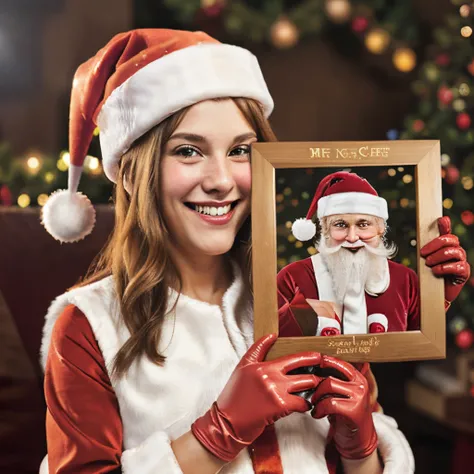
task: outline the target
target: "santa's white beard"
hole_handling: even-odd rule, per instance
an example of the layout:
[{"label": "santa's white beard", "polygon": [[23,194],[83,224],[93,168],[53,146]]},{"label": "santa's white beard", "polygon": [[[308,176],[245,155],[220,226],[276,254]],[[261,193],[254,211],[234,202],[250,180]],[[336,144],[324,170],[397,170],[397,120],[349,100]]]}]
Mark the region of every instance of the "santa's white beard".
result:
[{"label": "santa's white beard", "polygon": [[373,295],[380,294],[386,290],[389,282],[388,258],[393,254],[393,249],[387,249],[381,240],[377,247],[371,247],[360,240],[353,246],[364,246],[355,252],[343,247],[346,243],[333,247],[327,247],[324,236],[322,237],[318,249],[323,261],[326,265],[331,276],[333,289],[335,295],[338,303],[343,303],[345,294],[350,290],[352,294],[359,294],[365,291]]}]

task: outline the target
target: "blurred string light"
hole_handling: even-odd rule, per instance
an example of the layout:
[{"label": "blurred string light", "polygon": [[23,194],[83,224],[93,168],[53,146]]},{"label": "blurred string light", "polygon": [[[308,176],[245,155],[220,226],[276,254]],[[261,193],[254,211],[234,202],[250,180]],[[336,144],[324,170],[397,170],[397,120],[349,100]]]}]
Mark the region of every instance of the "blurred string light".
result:
[{"label": "blurred string light", "polygon": [[389,129],[391,130],[388,130],[386,135],[389,140],[397,140],[399,136],[399,134],[398,130],[394,129]]},{"label": "blurred string light", "polygon": [[447,166],[450,162],[450,156],[447,154],[442,154],[441,157],[441,165],[443,166]]},{"label": "blurred string light", "polygon": [[403,72],[409,72],[413,70],[416,65],[416,54],[412,49],[408,48],[399,48],[395,50],[392,60],[394,64],[397,69]]},{"label": "blurred string light", "polygon": [[37,202],[41,207],[45,205],[48,199],[48,195],[46,194],[40,194],[37,199]]},{"label": "blurred string light", "polygon": [[470,5],[464,4],[459,8],[459,12],[461,16],[461,17],[466,18],[470,15],[471,9]]},{"label": "blurred string light", "polygon": [[325,5],[325,9],[329,18],[336,23],[343,23],[349,20],[351,15],[351,3],[347,0],[326,0]]},{"label": "blurred string light", "polygon": [[22,194],[18,197],[17,202],[19,206],[19,207],[24,208],[28,207],[30,205],[31,201],[31,200],[28,194]]},{"label": "blurred string light", "polygon": [[461,96],[468,96],[470,93],[470,89],[468,84],[466,83],[461,83],[459,87],[459,92]]},{"label": "blurred string light", "polygon": [[466,38],[467,38],[471,37],[472,33],[472,28],[469,26],[465,26],[461,28],[461,35]]},{"label": "blurred string light", "polygon": [[35,172],[39,170],[40,166],[40,160],[35,156],[31,156],[31,157],[27,159],[27,165],[31,172]]},{"label": "blurred string light", "polygon": [[392,168],[390,168],[387,173],[388,173],[388,175],[392,177],[396,175],[396,170]]},{"label": "blurred string light", "polygon": [[473,178],[469,176],[463,176],[461,180],[462,185],[465,190],[471,190],[473,187],[474,181],[473,183]]},{"label": "blurred string light", "polygon": [[64,172],[68,170],[70,163],[70,156],[69,152],[65,151],[61,152],[59,160],[57,162],[57,167],[59,170]]},{"label": "blurred string light", "polygon": [[368,32],[365,38],[365,45],[368,50],[374,54],[382,54],[386,50],[389,45],[390,41],[390,36],[388,32],[380,28],[375,28]]},{"label": "blurred string light", "polygon": [[412,182],[413,178],[411,175],[407,174],[403,176],[402,181],[406,184],[408,184]]},{"label": "blurred string light", "polygon": [[283,49],[287,49],[292,47],[296,45],[299,39],[299,32],[297,28],[294,23],[289,20],[286,16],[282,16],[272,25],[270,32],[270,36],[273,44],[278,48]]},{"label": "blurred string light", "polygon": [[452,199],[448,198],[447,198],[443,200],[443,207],[446,209],[451,209],[453,205],[453,203]]},{"label": "blurred string light", "polygon": [[412,239],[410,242],[410,244],[413,248],[414,247],[418,244],[417,243],[416,239]]}]

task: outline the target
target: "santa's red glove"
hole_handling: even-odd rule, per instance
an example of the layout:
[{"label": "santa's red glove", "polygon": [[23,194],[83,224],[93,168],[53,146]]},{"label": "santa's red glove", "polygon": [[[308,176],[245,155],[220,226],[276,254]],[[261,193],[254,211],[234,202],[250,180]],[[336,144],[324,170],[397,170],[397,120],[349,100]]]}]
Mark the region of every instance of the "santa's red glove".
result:
[{"label": "santa's red glove", "polygon": [[313,352],[306,352],[283,357],[270,361],[264,361],[265,356],[277,338],[277,334],[270,334],[254,343],[238,364],[217,400],[205,414],[194,422],[191,428],[194,435],[204,447],[217,457],[228,462],[235,458],[240,451],[252,443],[264,430],[266,426],[294,412],[304,412],[310,409],[309,403],[302,398],[291,393],[315,388],[321,379],[317,376],[308,374],[298,375],[286,375],[289,371],[306,366],[319,365],[321,354]]},{"label": "santa's red glove", "polygon": [[377,447],[378,440],[373,422],[369,388],[367,379],[358,370],[348,363],[329,356],[323,355],[321,361],[320,367],[330,369],[337,372],[337,377],[330,376],[324,379],[319,385],[311,398],[311,402],[314,406],[311,415],[318,419],[328,416],[334,435],[335,446],[342,457],[348,459],[362,459],[373,453]]},{"label": "santa's red glove", "polygon": [[466,252],[459,244],[459,238],[451,233],[451,222],[449,217],[445,216],[438,219],[438,225],[440,236],[434,239],[424,246],[420,251],[421,256],[425,258],[425,264],[432,269],[433,275],[443,277],[445,282],[445,308],[448,309],[452,301],[457,297],[470,275],[470,266],[466,260]]}]

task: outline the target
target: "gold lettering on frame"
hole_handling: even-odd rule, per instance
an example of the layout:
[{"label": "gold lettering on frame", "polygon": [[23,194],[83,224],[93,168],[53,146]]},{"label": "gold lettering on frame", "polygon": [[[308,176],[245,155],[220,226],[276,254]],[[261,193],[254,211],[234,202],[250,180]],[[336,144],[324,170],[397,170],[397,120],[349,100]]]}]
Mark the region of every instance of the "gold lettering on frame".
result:
[{"label": "gold lettering on frame", "polygon": [[330,148],[310,148],[311,154],[311,158],[330,158]]},{"label": "gold lettering on frame", "polygon": [[311,159],[315,159],[319,158],[324,159],[360,160],[364,158],[389,158],[390,147],[379,147],[364,145],[364,146],[352,148],[339,148],[317,147],[310,147],[309,150]]},{"label": "gold lettering on frame", "polygon": [[344,340],[329,340],[327,346],[331,348],[336,348],[336,355],[345,354],[369,354],[374,347],[378,347],[380,344],[380,339],[376,336],[357,336],[353,335],[352,339]]}]

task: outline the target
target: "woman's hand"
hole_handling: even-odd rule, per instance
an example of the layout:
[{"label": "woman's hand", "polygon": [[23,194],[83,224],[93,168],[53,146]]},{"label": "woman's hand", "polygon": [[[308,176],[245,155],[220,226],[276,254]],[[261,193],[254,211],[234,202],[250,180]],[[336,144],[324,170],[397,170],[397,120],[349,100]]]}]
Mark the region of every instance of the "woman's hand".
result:
[{"label": "woman's hand", "polygon": [[457,236],[451,233],[451,222],[449,217],[445,216],[438,219],[438,225],[440,236],[434,239],[424,246],[420,251],[421,256],[425,258],[425,264],[432,269],[433,274],[439,277],[443,277],[445,282],[445,308],[448,309],[452,301],[457,297],[470,275],[470,266],[466,260],[466,252],[459,244],[459,240]]},{"label": "woman's hand", "polygon": [[319,384],[310,401],[314,405],[311,415],[318,419],[328,416],[334,435],[335,447],[343,458],[354,460],[362,459],[369,456],[376,450],[378,441],[373,421],[368,383],[365,377],[349,363],[327,356],[323,354],[320,365],[321,368],[329,369],[338,374],[338,378],[329,375]]},{"label": "woman's hand", "polygon": [[289,371],[306,366],[319,365],[321,358],[320,353],[308,352],[283,357],[270,361],[263,360],[277,338],[277,334],[270,334],[254,343],[238,364],[220,395],[208,412],[194,422],[191,429],[195,437],[217,458],[227,461],[234,459],[241,450],[249,445],[263,432],[266,426],[294,412],[306,412],[310,407],[307,401],[292,393],[316,388],[321,379],[314,375],[286,375]]}]

